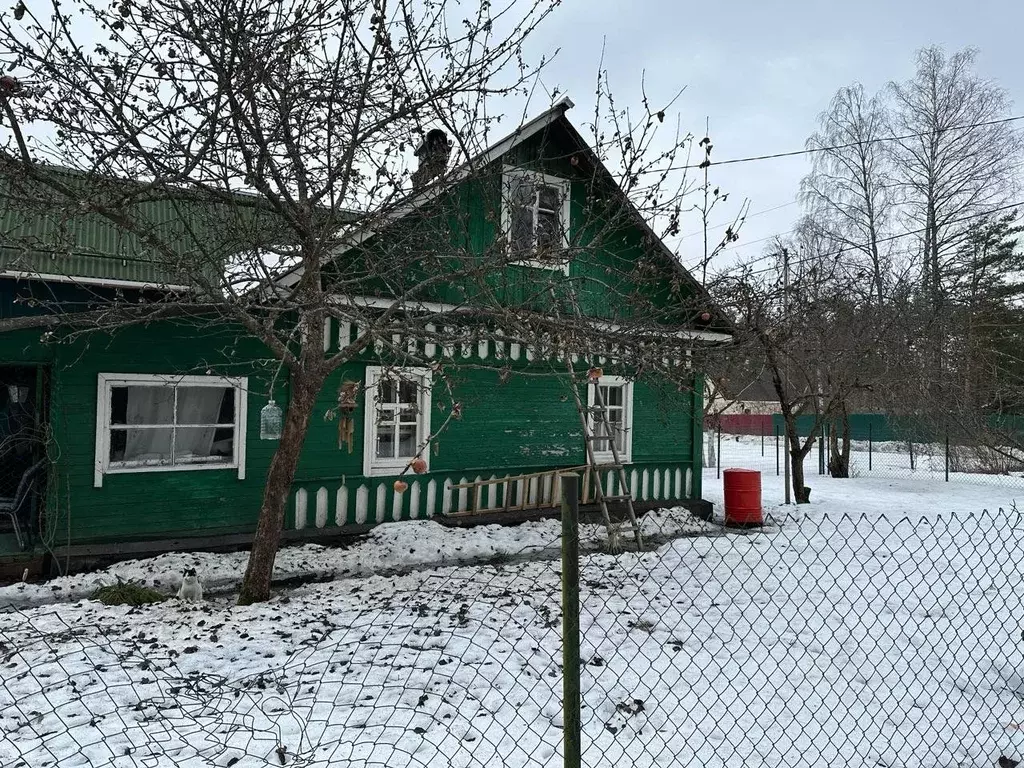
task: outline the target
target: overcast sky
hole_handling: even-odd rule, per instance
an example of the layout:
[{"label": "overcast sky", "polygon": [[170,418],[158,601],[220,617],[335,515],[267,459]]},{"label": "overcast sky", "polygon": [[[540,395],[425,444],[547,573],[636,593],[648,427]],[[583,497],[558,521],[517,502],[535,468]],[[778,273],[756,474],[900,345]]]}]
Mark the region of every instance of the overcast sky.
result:
[{"label": "overcast sky", "polygon": [[[542,80],[548,88],[557,86],[577,103],[569,115],[577,125],[589,118],[593,103],[594,78],[604,38],[606,47],[605,62],[620,100],[639,103],[635,91],[645,70],[649,91],[666,97],[683,85],[687,89],[678,105],[685,129],[702,133],[706,116],[710,121],[715,157],[719,160],[800,149],[837,88],[859,80],[872,93],[893,79],[905,79],[913,73],[913,52],[924,45],[940,44],[950,51],[968,46],[979,48],[978,72],[1006,87],[1014,103],[1014,114],[1024,114],[1024,3],[1019,0],[861,0],[855,3],[826,0],[729,0],[717,3],[689,3],[676,0],[566,0],[533,40],[537,51],[562,50]],[[794,202],[800,180],[810,167],[805,156],[714,168],[712,179],[739,202],[744,195],[751,199],[751,213],[785,206],[747,219],[738,248],[744,255],[758,255],[765,246],[759,240],[790,229],[800,209]],[[683,261],[693,263],[699,238],[683,240]],[[697,231],[700,223],[694,218],[684,231]]]}]

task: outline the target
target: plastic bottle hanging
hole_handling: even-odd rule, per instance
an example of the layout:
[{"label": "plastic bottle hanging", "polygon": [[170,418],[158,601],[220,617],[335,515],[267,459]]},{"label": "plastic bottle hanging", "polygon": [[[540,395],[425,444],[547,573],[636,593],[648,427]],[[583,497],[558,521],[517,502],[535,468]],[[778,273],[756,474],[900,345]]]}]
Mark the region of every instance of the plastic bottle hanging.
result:
[{"label": "plastic bottle hanging", "polygon": [[260,440],[276,440],[280,439],[282,430],[282,411],[272,398],[261,410],[260,429]]}]

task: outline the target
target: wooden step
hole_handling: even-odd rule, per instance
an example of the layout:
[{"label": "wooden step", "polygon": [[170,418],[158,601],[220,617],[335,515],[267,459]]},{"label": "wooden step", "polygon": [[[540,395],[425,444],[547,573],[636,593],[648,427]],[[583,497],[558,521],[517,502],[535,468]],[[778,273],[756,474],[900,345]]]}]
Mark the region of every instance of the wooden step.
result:
[{"label": "wooden step", "polygon": [[606,495],[602,494],[601,498],[605,501],[617,502],[632,501],[632,495]]},{"label": "wooden step", "polygon": [[639,524],[635,526],[629,522],[624,522],[626,523],[614,524],[608,528],[608,532],[634,534],[639,532],[642,533]]},{"label": "wooden step", "polygon": [[638,524],[635,526],[631,523],[624,523],[607,527],[607,532],[610,538],[618,537],[623,538],[635,538],[640,546],[643,546],[643,533]]}]

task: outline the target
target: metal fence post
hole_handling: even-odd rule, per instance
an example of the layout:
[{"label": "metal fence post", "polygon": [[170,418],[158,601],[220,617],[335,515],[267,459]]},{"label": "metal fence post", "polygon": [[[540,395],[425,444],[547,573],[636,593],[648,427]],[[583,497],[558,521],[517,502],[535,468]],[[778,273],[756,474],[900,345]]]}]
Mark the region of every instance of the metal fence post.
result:
[{"label": "metal fence post", "polygon": [[777,425],[775,428],[776,452],[776,473],[778,477],[781,473],[780,460],[780,442],[779,429]]},{"label": "metal fence post", "polygon": [[578,476],[574,474],[561,475],[562,561],[563,664],[564,768],[581,768],[581,677],[580,644],[579,535],[579,511]]},{"label": "metal fence post", "polygon": [[765,454],[765,433],[762,427],[761,434],[761,457],[763,458]]},{"label": "metal fence post", "polygon": [[869,471],[873,470],[872,469],[873,443],[873,432],[872,425],[869,421],[868,428],[868,461],[869,459],[868,466]]},{"label": "metal fence post", "polygon": [[721,475],[722,451],[722,434],[721,425],[719,424],[717,428],[717,453],[716,460],[717,458],[716,478],[720,479]]},{"label": "metal fence post", "polygon": [[945,482],[949,482],[950,456],[950,446],[949,441],[948,428],[945,434]]},{"label": "metal fence post", "polygon": [[826,426],[823,424],[821,428],[821,436],[819,444],[819,475],[825,475],[825,450],[826,430]]}]

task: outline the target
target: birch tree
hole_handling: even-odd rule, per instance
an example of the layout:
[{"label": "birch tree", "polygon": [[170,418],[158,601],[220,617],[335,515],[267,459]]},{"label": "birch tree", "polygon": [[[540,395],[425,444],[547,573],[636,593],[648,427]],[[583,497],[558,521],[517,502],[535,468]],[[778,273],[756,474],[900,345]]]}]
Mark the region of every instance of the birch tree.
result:
[{"label": "birch tree", "polygon": [[902,201],[904,220],[910,230],[919,233],[921,285],[934,313],[940,311],[945,295],[949,264],[970,233],[972,216],[989,213],[1007,204],[1019,188],[1017,169],[1024,146],[1021,132],[1009,121],[1011,104],[1005,89],[975,73],[976,50],[967,49],[948,55],[939,47],[929,47],[918,51],[916,74],[906,81],[889,83],[891,150],[895,179]]},{"label": "birch tree", "polygon": [[868,97],[860,83],[839,90],[819,119],[819,128],[807,141],[807,148],[813,151],[813,170],[802,182],[801,199],[807,211],[807,221],[852,254],[858,255],[870,273],[871,295],[879,306],[883,304],[892,263],[889,245],[883,240],[890,231],[894,210],[891,156],[884,143],[887,132],[887,117],[884,105],[879,97]]}]

